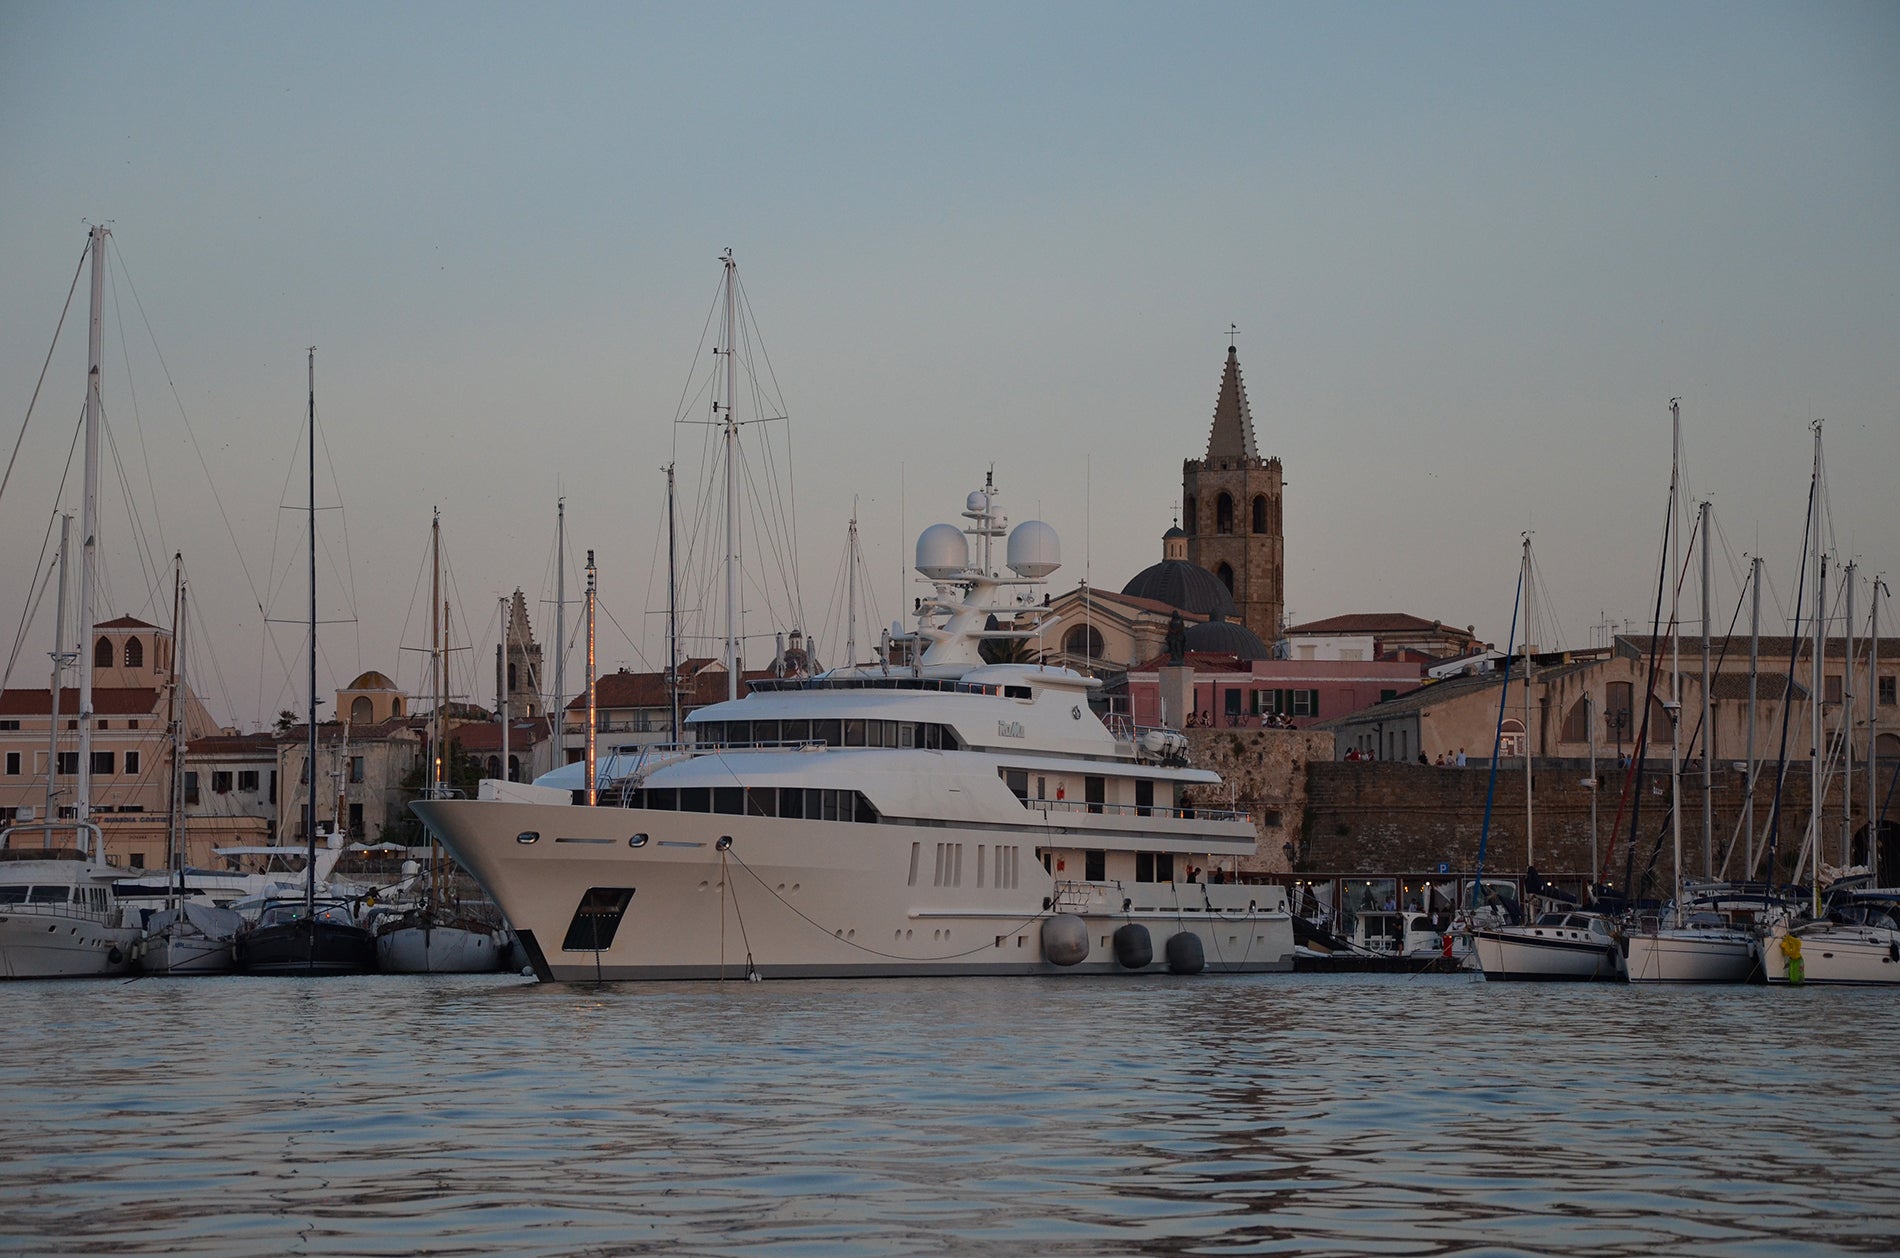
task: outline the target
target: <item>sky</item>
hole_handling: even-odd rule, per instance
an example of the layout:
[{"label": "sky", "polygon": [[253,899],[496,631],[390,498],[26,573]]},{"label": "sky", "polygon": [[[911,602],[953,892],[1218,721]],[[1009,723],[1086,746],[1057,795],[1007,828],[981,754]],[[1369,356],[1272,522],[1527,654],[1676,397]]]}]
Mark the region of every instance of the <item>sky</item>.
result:
[{"label": "sky", "polygon": [[1044,518],[1064,539],[1055,587],[1119,587],[1159,557],[1187,458],[1202,456],[1232,325],[1262,452],[1284,460],[1287,611],[1295,622],[1351,612],[1403,611],[1508,637],[1523,533],[1536,554],[1538,645],[1590,646],[1606,622],[1648,629],[1669,478],[1669,399],[1682,398],[1685,501],[1714,501],[1717,629],[1727,628],[1750,554],[1765,558],[1768,628],[1784,628],[1795,595],[1816,418],[1825,420],[1827,548],[1859,566],[1863,628],[1871,576],[1900,566],[1900,8],[1889,3],[643,5],[5,3],[0,34],[0,446],[21,448],[0,508],[0,628],[15,659],[11,685],[43,685],[53,630],[44,541],[57,501],[76,511],[78,472],[66,460],[83,400],[85,286],[53,339],[92,220],[112,225],[103,387],[115,461],[103,472],[101,613],[170,620],[166,556],[182,550],[191,584],[194,686],[230,725],[253,729],[303,701],[300,628],[303,617],[305,348],[317,346],[323,693],[374,667],[421,688],[430,511],[441,510],[460,692],[489,700],[498,595],[523,588],[543,642],[551,640],[556,501],[565,499],[572,598],[586,549],[599,561],[602,669],[664,661],[664,464],[677,460],[686,497],[702,493],[704,427],[676,425],[730,247],[782,401],[806,627],[841,655],[840,572],[848,518],[859,518],[875,631],[919,591],[902,573],[917,532],[956,513],[992,467],[1012,519]]}]

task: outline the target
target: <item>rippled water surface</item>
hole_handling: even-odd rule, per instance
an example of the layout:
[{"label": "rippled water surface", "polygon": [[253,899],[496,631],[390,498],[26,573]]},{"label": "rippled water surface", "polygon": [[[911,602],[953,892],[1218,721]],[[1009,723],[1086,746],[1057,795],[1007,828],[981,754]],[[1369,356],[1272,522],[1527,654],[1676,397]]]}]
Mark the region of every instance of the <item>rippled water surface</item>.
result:
[{"label": "rippled water surface", "polygon": [[33,1254],[846,1254],[945,1253],[1791,1254],[1893,1251],[1900,1243],[1900,991],[1490,986],[1461,977],[1285,976],[1111,979],[906,980],[556,987],[513,978],[216,979],[6,984],[0,991],[8,1038],[0,1075],[0,1249]]}]

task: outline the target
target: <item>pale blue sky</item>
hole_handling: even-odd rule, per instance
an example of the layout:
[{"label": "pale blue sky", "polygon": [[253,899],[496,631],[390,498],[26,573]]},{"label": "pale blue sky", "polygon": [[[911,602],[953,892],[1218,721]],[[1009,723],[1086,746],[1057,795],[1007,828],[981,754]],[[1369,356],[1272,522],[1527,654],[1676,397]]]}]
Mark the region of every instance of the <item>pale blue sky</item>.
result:
[{"label": "pale blue sky", "polygon": [[[1563,638],[1584,646],[1596,618],[1646,618],[1668,468],[1667,400],[1682,395],[1691,487],[1712,497],[1731,554],[1760,550],[1782,604],[1792,601],[1813,418],[1825,416],[1835,545],[1874,572],[1900,567],[1900,7],[1889,4],[403,6],[0,3],[0,433],[11,446],[82,246],[85,218],[106,218],[257,581],[263,582],[303,404],[303,347],[318,345],[319,410],[343,479],[360,625],[326,632],[324,687],[368,666],[417,676],[410,606],[431,504],[438,504],[475,636],[504,589],[547,598],[555,495],[566,493],[574,546],[600,552],[604,601],[654,658],[659,473],[725,246],[732,246],[792,416],[807,613],[820,632],[854,494],[887,620],[898,603],[900,480],[908,534],[952,514],[992,460],[1014,516],[1054,523],[1070,561],[1056,581],[1117,587],[1158,555],[1185,459],[1202,453],[1231,321],[1263,450],[1286,461],[1288,604],[1295,618],[1398,609],[1506,635],[1520,531],[1530,527]],[[114,277],[130,349],[107,354],[107,404],[119,442],[149,441],[165,548],[183,548],[217,651],[214,709],[245,724],[298,700],[260,626],[127,289]],[[12,639],[80,396],[85,342],[69,328],[0,517],[0,627]],[[112,608],[152,616],[117,501],[106,509]],[[641,663],[609,629],[602,663]],[[295,578],[271,614],[303,614]],[[1720,557],[1722,623],[1737,595]]]}]

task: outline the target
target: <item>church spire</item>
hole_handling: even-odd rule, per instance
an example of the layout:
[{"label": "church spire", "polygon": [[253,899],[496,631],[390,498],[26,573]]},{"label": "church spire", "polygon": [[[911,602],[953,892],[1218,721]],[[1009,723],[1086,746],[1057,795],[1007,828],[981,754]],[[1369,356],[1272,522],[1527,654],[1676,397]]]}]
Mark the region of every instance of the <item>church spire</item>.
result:
[{"label": "church spire", "polygon": [[1213,420],[1207,456],[1210,461],[1235,458],[1254,459],[1258,457],[1250,411],[1238,364],[1237,349],[1230,343]]}]

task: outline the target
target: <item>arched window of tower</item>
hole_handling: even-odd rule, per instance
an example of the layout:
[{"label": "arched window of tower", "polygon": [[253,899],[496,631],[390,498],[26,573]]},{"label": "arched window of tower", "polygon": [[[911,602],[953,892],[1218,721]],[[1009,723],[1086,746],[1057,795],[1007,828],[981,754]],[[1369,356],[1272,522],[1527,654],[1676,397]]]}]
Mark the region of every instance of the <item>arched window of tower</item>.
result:
[{"label": "arched window of tower", "polygon": [[142,640],[135,636],[127,639],[124,650],[124,665],[128,668],[139,668],[143,666],[143,657],[144,653]]},{"label": "arched window of tower", "polygon": [[1231,534],[1234,530],[1234,500],[1230,494],[1222,491],[1217,500],[1215,531],[1219,534]]},{"label": "arched window of tower", "polygon": [[1184,496],[1183,521],[1185,530],[1191,535],[1198,534],[1198,505],[1196,497],[1192,494]]},{"label": "arched window of tower", "polygon": [[1264,534],[1269,531],[1268,522],[1268,504],[1267,497],[1263,494],[1255,496],[1252,501],[1252,532],[1256,534]]},{"label": "arched window of tower", "polygon": [[99,669],[107,669],[112,667],[114,662],[114,656],[112,644],[108,638],[100,637],[96,643],[94,655],[94,668]]},{"label": "arched window of tower", "polygon": [[1235,584],[1234,569],[1228,564],[1222,561],[1215,570],[1216,574],[1230,592],[1234,590]]},{"label": "arched window of tower", "polygon": [[1105,649],[1104,639],[1099,631],[1092,626],[1076,626],[1065,635],[1063,650],[1068,654],[1098,659],[1103,656]]}]

